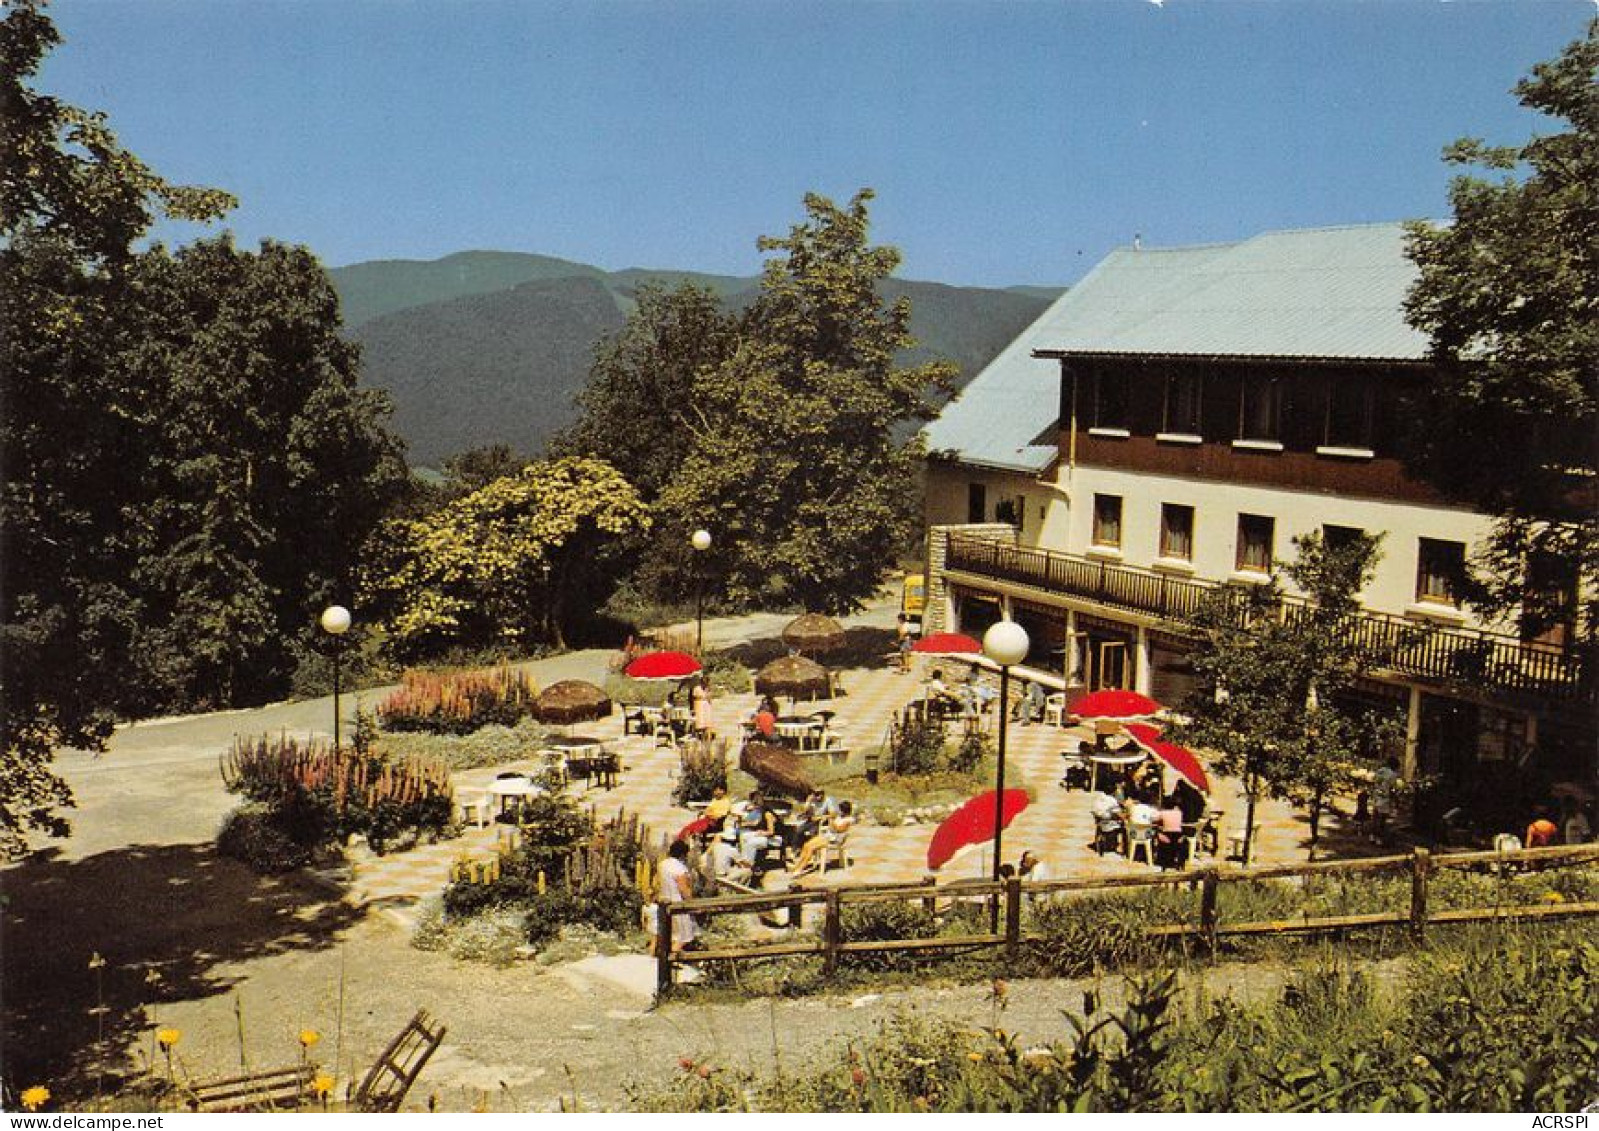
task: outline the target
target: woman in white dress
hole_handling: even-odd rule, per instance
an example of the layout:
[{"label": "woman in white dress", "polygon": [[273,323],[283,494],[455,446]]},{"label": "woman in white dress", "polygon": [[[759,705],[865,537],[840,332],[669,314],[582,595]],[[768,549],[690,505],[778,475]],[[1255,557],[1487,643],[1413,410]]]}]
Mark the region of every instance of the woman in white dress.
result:
[{"label": "woman in white dress", "polygon": [[[673,843],[659,868],[657,898],[663,904],[682,902],[692,897],[692,877],[687,862],[689,847],[686,841],[678,840]],[[697,926],[692,915],[672,915],[671,951],[675,954],[697,936]]]}]

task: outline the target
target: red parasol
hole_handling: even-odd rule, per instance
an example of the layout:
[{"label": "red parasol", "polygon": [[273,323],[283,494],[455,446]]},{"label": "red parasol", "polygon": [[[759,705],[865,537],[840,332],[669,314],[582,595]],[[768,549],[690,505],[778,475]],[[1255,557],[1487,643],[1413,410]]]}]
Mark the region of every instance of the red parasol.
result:
[{"label": "red parasol", "polygon": [[[935,871],[949,861],[961,848],[993,839],[995,832],[995,794],[990,791],[970,799],[953,812],[935,831],[927,850],[927,867]],[[1002,798],[1001,828],[1007,827],[1027,806],[1029,798],[1023,789],[1006,789]]]},{"label": "red parasol", "polygon": [[703,671],[701,663],[688,653],[677,651],[657,651],[640,656],[626,666],[624,673],[627,677],[640,680],[681,680]]},{"label": "red parasol", "polygon": [[1128,719],[1152,716],[1164,710],[1163,705],[1148,697],[1132,691],[1110,689],[1089,693],[1069,706],[1070,713],[1079,718]]},{"label": "red parasol", "polygon": [[1128,723],[1124,729],[1137,743],[1162,761],[1201,792],[1209,792],[1210,786],[1204,769],[1196,756],[1188,748],[1162,740],[1158,728],[1145,723]]},{"label": "red parasol", "polygon": [[674,840],[688,841],[694,837],[700,836],[710,831],[716,823],[710,818],[702,816],[690,822],[678,831]]},{"label": "red parasol", "polygon": [[918,639],[912,646],[912,651],[920,654],[961,655],[981,654],[982,649],[980,642],[969,636],[958,633],[936,633]]}]

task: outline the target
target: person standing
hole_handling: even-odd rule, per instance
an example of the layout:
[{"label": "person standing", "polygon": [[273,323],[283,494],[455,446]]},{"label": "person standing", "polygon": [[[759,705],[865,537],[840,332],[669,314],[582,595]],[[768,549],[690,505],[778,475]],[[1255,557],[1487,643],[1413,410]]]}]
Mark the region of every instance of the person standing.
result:
[{"label": "person standing", "polygon": [[[658,874],[657,899],[664,904],[684,902],[692,897],[692,877],[687,862],[690,850],[686,841],[676,840],[669,848],[667,857],[661,863]],[[677,954],[697,937],[697,926],[691,914],[672,915],[672,929],[669,945],[673,954]],[[664,943],[658,936],[656,943],[657,947]]]},{"label": "person standing", "polygon": [[702,675],[695,685],[692,692],[692,703],[693,725],[696,736],[702,740],[709,740],[712,736],[711,696],[706,678]]},{"label": "person standing", "polygon": [[902,675],[910,670],[910,659],[914,642],[911,625],[906,614],[902,613],[897,616],[896,637],[896,644],[898,655],[899,671]]}]

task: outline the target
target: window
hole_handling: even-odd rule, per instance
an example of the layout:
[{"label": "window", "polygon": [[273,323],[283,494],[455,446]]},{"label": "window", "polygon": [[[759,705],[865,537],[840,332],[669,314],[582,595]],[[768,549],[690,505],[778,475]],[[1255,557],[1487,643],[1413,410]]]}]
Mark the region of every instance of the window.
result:
[{"label": "window", "polygon": [[1008,523],[1019,528],[1023,528],[1025,511],[1024,498],[1016,499],[1003,499],[995,504],[995,522]]},{"label": "window", "polygon": [[1280,441],[1283,394],[1283,379],[1278,377],[1246,377],[1242,386],[1240,421],[1238,438],[1244,441],[1275,442]]},{"label": "window", "polygon": [[1465,544],[1458,542],[1421,538],[1419,542],[1417,592],[1417,601],[1453,605],[1457,603],[1457,585],[1464,576]]},{"label": "window", "polygon": [[1271,568],[1273,559],[1274,519],[1270,517],[1245,514],[1239,514],[1236,568],[1240,571],[1267,573]]},{"label": "window", "polygon": [[1167,375],[1162,432],[1177,435],[1201,435],[1201,425],[1202,383],[1200,374],[1191,372],[1178,372]]},{"label": "window", "polygon": [[1354,379],[1334,380],[1329,384],[1323,444],[1328,447],[1369,451],[1373,442],[1373,422],[1374,388],[1368,381]]},{"label": "window", "polygon": [[1364,531],[1358,528],[1329,524],[1324,524],[1322,528],[1323,542],[1326,548],[1334,551],[1343,549],[1353,544],[1363,535]]},{"label": "window", "polygon": [[969,483],[968,492],[968,506],[967,523],[982,523],[986,521],[986,486],[981,483]]},{"label": "window", "polygon": [[1192,559],[1194,507],[1169,503],[1161,505],[1160,557],[1187,561]]},{"label": "window", "polygon": [[1124,430],[1128,427],[1128,384],[1120,375],[1101,371],[1095,374],[1093,415],[1091,427]]},{"label": "window", "polygon": [[1122,497],[1095,494],[1094,502],[1092,542],[1095,546],[1120,547],[1121,539]]}]

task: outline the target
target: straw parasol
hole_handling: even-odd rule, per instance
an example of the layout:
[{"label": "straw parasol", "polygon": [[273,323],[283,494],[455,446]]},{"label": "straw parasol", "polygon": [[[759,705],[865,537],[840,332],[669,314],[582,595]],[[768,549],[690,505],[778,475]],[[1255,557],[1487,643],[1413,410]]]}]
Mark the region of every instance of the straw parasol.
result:
[{"label": "straw parasol", "polygon": [[845,629],[838,622],[824,615],[807,613],[791,621],[782,631],[782,640],[786,646],[806,655],[822,655],[842,649],[847,641]]},{"label": "straw parasol", "polygon": [[796,699],[802,696],[809,698],[826,697],[831,694],[831,680],[827,669],[814,661],[798,656],[786,656],[767,664],[755,677],[754,686],[758,693],[775,696],[787,696]]},{"label": "straw parasol", "polygon": [[754,777],[767,791],[793,797],[803,797],[809,794],[814,786],[804,761],[796,751],[786,746],[752,741],[745,744],[739,756],[739,769]]},{"label": "straw parasol", "polygon": [[540,722],[552,724],[567,724],[604,719],[612,713],[612,702],[602,689],[588,682],[579,680],[559,681],[545,689],[536,698],[535,715]]}]

